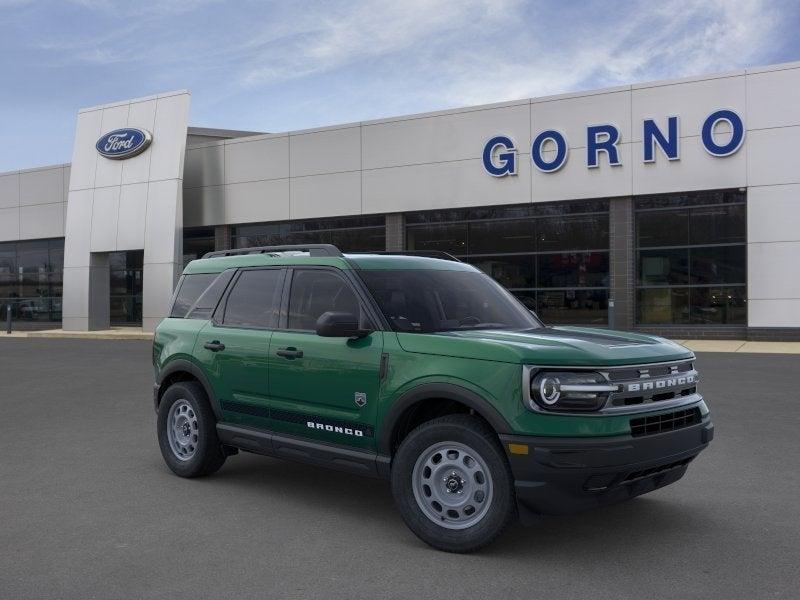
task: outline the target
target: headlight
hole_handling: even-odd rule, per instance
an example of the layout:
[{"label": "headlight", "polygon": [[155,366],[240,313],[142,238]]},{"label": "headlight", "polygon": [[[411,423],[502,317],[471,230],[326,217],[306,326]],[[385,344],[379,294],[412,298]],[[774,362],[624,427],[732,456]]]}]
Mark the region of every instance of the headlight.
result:
[{"label": "headlight", "polygon": [[611,392],[618,390],[618,385],[610,383],[601,373],[588,371],[584,372],[544,372],[537,373],[530,383],[531,410],[543,409],[551,411],[593,411],[602,408],[606,403]]}]

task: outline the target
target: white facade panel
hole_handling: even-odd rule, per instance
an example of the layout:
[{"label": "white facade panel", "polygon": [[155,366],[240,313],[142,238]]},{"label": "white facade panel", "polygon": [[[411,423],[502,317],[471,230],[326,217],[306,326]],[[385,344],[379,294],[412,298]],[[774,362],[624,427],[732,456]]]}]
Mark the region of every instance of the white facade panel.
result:
[{"label": "white facade panel", "polygon": [[444,115],[400,120],[383,123],[363,125],[363,168],[368,169],[481,158],[483,142],[500,133],[510,136],[515,142],[519,151],[524,153],[529,151],[530,107],[528,101],[518,105],[484,109]]},{"label": "white facade panel", "polygon": [[751,129],[760,129],[800,125],[800,69],[796,68],[747,74],[747,127]]},{"label": "white facade panel", "polygon": [[290,219],[289,179],[274,180],[253,182],[227,185],[225,191],[225,223],[230,224],[265,221],[277,221]]},{"label": "white facade panel", "polygon": [[181,179],[183,172],[190,95],[185,93],[158,97],[153,131],[154,141],[150,150],[150,158],[149,181],[155,181],[177,178]]},{"label": "white facade panel", "polygon": [[176,271],[172,263],[146,263],[143,268],[143,280],[145,284],[143,291],[143,328],[152,331],[168,312],[171,298],[180,271]]},{"label": "white facade panel", "polygon": [[620,134],[620,143],[627,143],[631,141],[631,92],[627,90],[544,101],[533,101],[531,105],[532,117],[529,137],[531,141],[539,133],[546,129],[556,129],[566,136],[569,148],[578,148],[587,146],[587,125],[612,124],[616,126]]},{"label": "white facade panel", "polygon": [[757,299],[748,302],[748,326],[753,327],[800,327],[800,320],[797,319],[800,314],[800,299]]},{"label": "white facade panel", "polygon": [[170,263],[175,262],[177,256],[176,249],[176,239],[182,244],[182,232],[178,225],[174,216],[182,212],[181,197],[182,192],[179,180],[171,179],[163,181],[153,181],[148,184],[148,194],[145,229],[144,263]]},{"label": "white facade panel", "polygon": [[[148,182],[152,154],[148,151],[136,156],[122,161],[122,185]],[[146,101],[132,102],[129,107],[127,126],[154,132],[156,108],[157,103],[154,98]]]},{"label": "white facade panel", "polygon": [[[98,158],[96,165],[94,187],[98,188],[121,185],[122,181],[122,171],[124,161],[118,160],[110,160],[100,158],[95,149],[95,154]],[[129,109],[128,103],[122,105],[102,110],[101,131],[101,135],[127,126]]]},{"label": "white facade panel", "polygon": [[225,183],[240,183],[289,177],[289,136],[270,138],[263,138],[252,141],[242,141],[236,140],[225,144]]},{"label": "white facade panel", "polygon": [[12,207],[10,208],[0,208],[0,241],[19,240],[19,207]]},{"label": "white facade panel", "polygon": [[63,201],[63,167],[23,172],[19,174],[19,201],[20,205],[49,204]]},{"label": "white facade panel", "polygon": [[93,188],[95,184],[95,177],[97,162],[99,156],[96,150],[95,145],[102,133],[102,109],[78,112],[74,146],[70,168],[69,191]]},{"label": "white facade panel", "polygon": [[[748,243],[748,296],[751,300],[760,299],[793,299],[800,300],[800,241],[783,242]],[[797,313],[787,325],[800,326],[800,313]]]},{"label": "white facade panel", "polygon": [[116,251],[120,190],[120,186],[97,188],[94,193],[91,221],[90,252],[112,252]]},{"label": "white facade panel", "polygon": [[71,324],[77,325],[77,320],[81,319],[86,320],[89,315],[89,304],[88,300],[90,267],[88,265],[79,267],[71,267],[65,266],[63,276],[62,325],[65,329],[69,329]]},{"label": "white facade panel", "polygon": [[[599,155],[600,167],[587,169],[587,151],[586,147],[570,149],[566,164],[556,173],[544,173],[535,168],[529,166],[532,176],[533,202],[590,198],[622,196],[630,195],[632,180],[631,143],[620,143],[618,147],[618,154],[621,165],[611,166],[605,153]],[[545,158],[550,159],[545,153]]]},{"label": "white facade panel", "polygon": [[706,152],[699,136],[681,138],[679,144],[680,160],[671,161],[657,148],[655,154],[655,161],[651,163],[643,163],[643,145],[641,141],[632,144],[632,157],[631,161],[633,180],[632,193],[636,195],[709,189],[739,188],[747,186],[747,154],[742,148],[736,154],[723,158],[713,157]]},{"label": "white facade panel", "polygon": [[[92,214],[94,192],[92,188],[70,192],[70,197],[65,226],[65,244],[64,267],[66,272],[67,267],[89,267]],[[65,276],[65,288],[66,286],[66,274]]]},{"label": "white facade panel", "polygon": [[796,184],[785,185],[752,187],[748,190],[747,203],[747,239],[749,243],[799,241],[800,237],[800,185]]},{"label": "white facade panel", "polygon": [[510,177],[494,178],[485,174],[480,158],[462,161],[419,165],[363,171],[363,213],[399,212],[412,210],[523,203],[530,202],[530,164],[526,161],[521,161],[519,175]]},{"label": "white facade panel", "polygon": [[680,117],[679,137],[699,136],[704,120],[714,111],[720,109],[732,109],[743,118],[745,117],[746,101],[745,75],[741,75],[662,85],[653,85],[648,87],[634,86],[632,92],[632,141],[642,141],[642,123],[644,119],[651,118],[659,119],[667,116],[676,115]]},{"label": "white facade panel", "polygon": [[753,131],[748,132],[748,138],[745,143],[748,160],[747,168],[748,184],[753,186],[800,183],[800,155],[797,150],[800,146],[800,126],[778,128]]},{"label": "white facade panel", "polygon": [[148,188],[148,182],[124,185],[120,187],[118,222],[116,232],[116,247],[117,251],[143,249],[145,244],[145,228],[147,208]]},{"label": "white facade panel", "polygon": [[338,129],[330,129],[316,132],[306,133],[290,134],[290,172],[292,177],[357,170],[361,169],[361,126]]},{"label": "white facade panel", "polygon": [[34,239],[63,237],[65,228],[63,207],[61,203],[52,203],[19,207],[19,239]]},{"label": "white facade panel", "polygon": [[291,179],[290,188],[290,219],[297,219],[360,214],[362,210],[361,195],[361,172],[349,172],[303,177],[296,177]]},{"label": "white facade panel", "polygon": [[9,174],[0,175],[0,209],[7,208],[18,207],[20,203],[20,173],[11,173]]}]

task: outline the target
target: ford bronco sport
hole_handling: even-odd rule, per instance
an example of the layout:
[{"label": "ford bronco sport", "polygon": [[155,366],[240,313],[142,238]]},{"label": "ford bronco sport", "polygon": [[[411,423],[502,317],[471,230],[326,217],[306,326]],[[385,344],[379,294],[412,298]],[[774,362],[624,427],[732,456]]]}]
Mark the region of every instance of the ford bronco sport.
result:
[{"label": "ford bronco sport", "polygon": [[440,258],[403,253],[345,254],[330,245],[264,247],[210,253],[186,266],[174,296],[171,314],[157,327],[153,349],[158,441],[168,467],[183,478],[212,474],[234,453],[245,451],[389,479],[399,512],[410,529],[428,544],[446,551],[467,552],[488,544],[518,517],[567,513],[631,498],[677,481],[714,435],[708,409],[698,391],[694,354],[678,344],[653,336],[585,328],[545,326],[503,287],[476,268],[442,253]]}]

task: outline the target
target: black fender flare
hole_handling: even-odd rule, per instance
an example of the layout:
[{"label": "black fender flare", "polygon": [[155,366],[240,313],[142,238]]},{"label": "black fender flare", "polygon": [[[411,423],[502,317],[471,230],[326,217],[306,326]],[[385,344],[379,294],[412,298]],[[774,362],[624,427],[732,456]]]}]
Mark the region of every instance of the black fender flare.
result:
[{"label": "black fender flare", "polygon": [[505,434],[513,432],[508,423],[498,410],[484,398],[471,390],[451,383],[429,383],[420,385],[403,393],[392,405],[382,422],[379,443],[379,453],[390,457],[392,453],[392,439],[395,427],[403,413],[414,404],[427,399],[442,399],[455,401],[465,405],[472,409],[489,423],[498,434]]},{"label": "black fender flare", "polygon": [[187,372],[200,382],[210,402],[213,411],[218,421],[222,419],[222,414],[212,388],[207,377],[200,367],[188,360],[184,359],[176,359],[169,362],[159,373],[156,384],[159,388],[158,396],[157,398],[159,402],[165,390],[160,389],[161,383],[171,375],[178,372]]}]

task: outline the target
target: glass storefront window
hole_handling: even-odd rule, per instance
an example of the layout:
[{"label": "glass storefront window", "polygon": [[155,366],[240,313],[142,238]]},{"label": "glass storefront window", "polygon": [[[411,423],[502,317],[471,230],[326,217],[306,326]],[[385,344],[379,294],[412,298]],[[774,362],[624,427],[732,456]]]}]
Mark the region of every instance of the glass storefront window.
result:
[{"label": "glass storefront window", "polygon": [[110,320],[112,325],[137,325],[142,323],[143,264],[143,251],[111,252],[109,256],[110,270]]},{"label": "glass storefront window", "polygon": [[4,243],[0,245],[0,311],[5,319],[6,307],[11,305],[12,319],[18,322],[17,326],[24,327],[36,323],[46,326],[57,327],[61,319],[64,239],[53,239]]},{"label": "glass storefront window", "polygon": [[385,217],[382,215],[372,216],[345,217],[326,219],[317,219],[279,223],[251,224],[234,226],[232,234],[232,244],[234,248],[243,248],[259,246],[328,243],[336,245],[341,251],[382,251],[386,249],[385,232]]},{"label": "glass storefront window", "polygon": [[637,323],[644,325],[746,325],[746,193],[738,191],[717,191],[640,197],[635,200],[637,275]]},{"label": "glass storefront window", "polygon": [[406,247],[410,250],[430,251],[437,250],[445,251],[480,268],[512,292],[529,308],[536,311],[545,322],[606,325],[608,320],[609,256],[609,204],[607,200],[595,200],[501,207],[487,207],[410,213],[406,215]]},{"label": "glass storefront window", "polygon": [[183,236],[183,260],[184,266],[193,260],[201,258],[207,253],[215,250],[215,240],[214,229],[209,227],[199,228],[184,229]]}]

